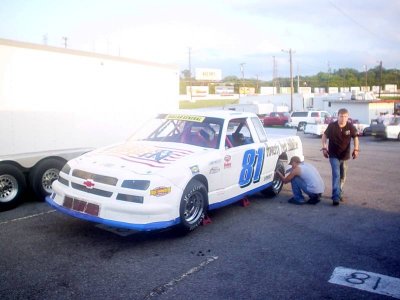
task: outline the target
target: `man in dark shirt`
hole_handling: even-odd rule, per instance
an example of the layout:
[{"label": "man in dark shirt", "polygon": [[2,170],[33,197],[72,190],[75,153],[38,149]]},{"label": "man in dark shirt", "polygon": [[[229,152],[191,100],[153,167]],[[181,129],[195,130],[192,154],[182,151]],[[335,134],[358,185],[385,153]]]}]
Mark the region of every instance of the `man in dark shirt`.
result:
[{"label": "man in dark shirt", "polygon": [[[338,121],[329,124],[322,137],[322,149],[324,157],[329,158],[332,170],[332,195],[333,205],[339,205],[339,201],[343,201],[343,187],[346,179],[347,165],[347,160],[350,159],[350,153],[351,147],[350,143],[352,138],[354,142],[354,148],[352,154],[353,159],[357,158],[359,153],[359,142],[356,128],[348,121],[349,114],[347,109],[343,108],[338,111]],[[327,142],[329,139],[329,144],[327,147]]]}]

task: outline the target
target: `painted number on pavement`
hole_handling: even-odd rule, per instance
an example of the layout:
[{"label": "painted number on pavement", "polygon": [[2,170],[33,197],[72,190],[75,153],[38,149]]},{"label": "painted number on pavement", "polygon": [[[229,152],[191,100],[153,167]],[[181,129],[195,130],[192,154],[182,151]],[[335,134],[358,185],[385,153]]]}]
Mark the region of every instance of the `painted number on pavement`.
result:
[{"label": "painted number on pavement", "polygon": [[379,274],[365,271],[350,269],[342,267],[336,267],[329,281],[331,283],[351,287],[370,292],[389,296],[400,299],[400,279]]}]

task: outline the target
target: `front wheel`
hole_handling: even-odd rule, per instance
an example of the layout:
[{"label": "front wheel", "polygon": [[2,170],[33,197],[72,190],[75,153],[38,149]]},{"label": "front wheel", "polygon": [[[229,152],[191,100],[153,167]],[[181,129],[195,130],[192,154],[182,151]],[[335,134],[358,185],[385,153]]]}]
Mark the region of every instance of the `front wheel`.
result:
[{"label": "front wheel", "polygon": [[304,131],[306,126],[306,123],[304,122],[300,122],[298,125],[298,126],[297,130],[300,131]]},{"label": "front wheel", "polygon": [[207,201],[207,191],[206,187],[202,183],[197,180],[192,180],[186,187],[183,193],[180,205],[180,220],[179,229],[184,232],[188,232],[192,231],[200,225],[203,219],[204,219]]},{"label": "front wheel", "polygon": [[[271,186],[261,192],[265,195],[271,197],[277,196],[280,192],[281,191],[283,186],[283,182],[281,178],[275,173]],[[279,160],[276,166],[275,171],[279,171],[283,174],[285,174],[285,168],[282,162],[280,161]]]}]

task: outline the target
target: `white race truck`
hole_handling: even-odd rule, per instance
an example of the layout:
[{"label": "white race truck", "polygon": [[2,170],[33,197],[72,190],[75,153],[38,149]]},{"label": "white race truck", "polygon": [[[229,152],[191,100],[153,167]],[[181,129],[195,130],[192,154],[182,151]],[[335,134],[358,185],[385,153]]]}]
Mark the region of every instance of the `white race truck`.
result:
[{"label": "white race truck", "polygon": [[59,179],[54,182],[52,195],[46,197],[46,201],[57,210],[70,216],[115,227],[146,231],[178,226],[184,231],[191,231],[201,223],[207,211],[231,204],[258,192],[275,196],[280,192],[283,184],[276,171],[284,172],[291,157],[297,156],[304,160],[301,139],[297,136],[268,136],[257,115],[251,113],[217,110],[215,111],[181,111],[170,114],[160,114],[124,143],[116,144],[87,153],[68,162],[61,171]]},{"label": "white race truck", "polygon": [[143,121],[154,116],[158,110],[178,109],[179,77],[178,67],[174,66],[140,61],[124,58],[0,39],[0,134],[1,138],[0,151],[0,210],[8,209],[16,206],[21,200],[26,187],[30,187],[40,199],[51,193],[51,184],[58,176],[59,171],[66,161],[94,148],[123,140]]}]

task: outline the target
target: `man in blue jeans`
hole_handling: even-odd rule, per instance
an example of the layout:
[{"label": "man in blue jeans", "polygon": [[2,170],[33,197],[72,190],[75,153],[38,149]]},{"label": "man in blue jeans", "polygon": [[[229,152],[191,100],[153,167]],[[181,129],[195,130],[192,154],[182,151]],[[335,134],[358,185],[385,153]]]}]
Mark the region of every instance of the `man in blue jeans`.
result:
[{"label": "man in blue jeans", "polygon": [[[359,153],[359,142],[356,128],[348,121],[349,113],[347,109],[343,108],[338,111],[338,120],[329,124],[322,137],[322,149],[324,157],[329,159],[332,171],[332,195],[333,205],[335,206],[339,205],[339,201],[343,201],[343,189],[346,178],[347,168],[347,161],[350,157],[351,141],[352,138],[354,142],[354,147],[352,153],[353,159],[357,158]],[[327,145],[328,140],[329,140],[329,144]]]},{"label": "man in blue jeans", "polygon": [[[325,186],[323,181],[319,173],[316,168],[312,165],[301,161],[299,157],[293,156],[288,164],[293,167],[287,177],[278,171],[276,172],[281,178],[284,184],[285,183],[291,182],[293,197],[287,202],[300,205],[305,203],[312,204],[317,204],[320,200],[321,195],[324,191]],[[303,195],[303,192],[309,196],[309,200],[306,202]]]}]

